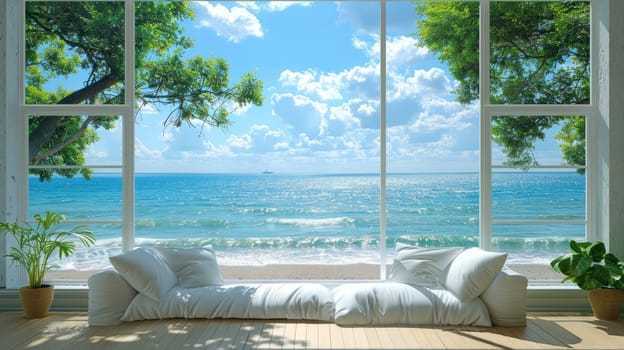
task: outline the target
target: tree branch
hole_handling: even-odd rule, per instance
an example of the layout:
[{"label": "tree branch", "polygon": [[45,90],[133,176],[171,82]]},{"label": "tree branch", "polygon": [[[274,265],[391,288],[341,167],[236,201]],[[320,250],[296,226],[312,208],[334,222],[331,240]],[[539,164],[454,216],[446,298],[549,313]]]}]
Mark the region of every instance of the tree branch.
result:
[{"label": "tree branch", "polygon": [[52,156],[61,151],[67,146],[77,140],[87,129],[91,123],[98,118],[94,116],[89,116],[83,123],[77,132],[72,135],[60,144],[44,153],[38,155],[32,160],[35,165],[41,160],[46,158]]}]

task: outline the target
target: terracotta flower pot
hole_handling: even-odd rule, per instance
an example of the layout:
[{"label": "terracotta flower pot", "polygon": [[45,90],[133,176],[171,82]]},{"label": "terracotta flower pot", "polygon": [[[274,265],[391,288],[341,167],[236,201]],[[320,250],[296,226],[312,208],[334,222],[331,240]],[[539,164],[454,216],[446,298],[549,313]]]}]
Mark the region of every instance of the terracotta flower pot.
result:
[{"label": "terracotta flower pot", "polygon": [[42,318],[48,316],[50,307],[51,307],[54,295],[54,288],[50,285],[45,285],[40,288],[32,288],[28,286],[20,288],[20,302],[24,310],[24,317],[27,319],[33,319]]},{"label": "terracotta flower pot", "polygon": [[624,300],[624,290],[601,288],[589,290],[588,294],[589,300],[595,317],[600,320],[605,320],[612,321],[618,319],[622,304]]}]

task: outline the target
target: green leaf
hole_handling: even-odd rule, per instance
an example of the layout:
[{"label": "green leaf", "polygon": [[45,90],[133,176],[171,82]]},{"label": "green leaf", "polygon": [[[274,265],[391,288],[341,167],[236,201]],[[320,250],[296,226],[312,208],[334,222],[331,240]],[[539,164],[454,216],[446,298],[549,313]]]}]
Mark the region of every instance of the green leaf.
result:
[{"label": "green leaf", "polygon": [[17,242],[17,247],[12,247],[7,255],[13,262],[22,265],[25,269],[29,278],[29,283],[32,288],[41,288],[45,274],[54,266],[47,262],[54,252],[58,250],[59,258],[67,257],[75,251],[76,245],[75,239],[81,242],[86,248],[95,242],[95,237],[92,230],[85,226],[78,226],[68,231],[54,231],[55,226],[65,221],[65,216],[48,210],[43,217],[39,213],[33,216],[36,225],[25,224],[21,226],[15,223],[0,223],[0,231],[14,235]]},{"label": "green leaf", "polygon": [[572,262],[572,266],[574,270],[574,274],[578,275],[582,275],[588,272],[589,269],[592,265],[592,260],[591,256],[584,255],[586,256],[575,255]]},{"label": "green leaf", "polygon": [[589,254],[592,258],[593,263],[594,262],[601,262],[603,259],[606,252],[606,250],[605,246],[603,242],[594,242],[589,248]]}]

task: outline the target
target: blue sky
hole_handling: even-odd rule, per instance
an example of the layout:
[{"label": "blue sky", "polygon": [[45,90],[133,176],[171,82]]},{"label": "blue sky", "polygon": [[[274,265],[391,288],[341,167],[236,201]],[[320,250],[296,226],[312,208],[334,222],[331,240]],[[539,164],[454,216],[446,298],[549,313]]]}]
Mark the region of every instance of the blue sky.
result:
[{"label": "blue sky", "polygon": [[[253,71],[265,84],[263,107],[243,108],[231,116],[233,125],[225,130],[206,127],[162,128],[168,110],[146,105],[138,116],[136,131],[136,172],[204,172],[255,173],[267,170],[283,173],[373,173],[379,172],[379,87],[379,7],[378,3],[349,1],[340,3],[326,2],[227,2],[223,3],[205,2],[195,4],[196,19],[186,24],[187,35],[195,40],[195,47],[188,52],[189,56],[223,57],[230,65],[231,80],[236,81],[244,72]],[[387,88],[388,110],[387,152],[389,172],[434,172],[479,171],[478,104],[459,105],[452,93],[455,83],[447,68],[428,50],[417,46],[418,38],[414,36],[416,17],[412,2],[389,2],[387,12]],[[112,162],[119,154],[120,128],[101,136],[103,140],[89,150],[89,163]],[[546,157],[559,154],[553,141],[544,147]]]}]

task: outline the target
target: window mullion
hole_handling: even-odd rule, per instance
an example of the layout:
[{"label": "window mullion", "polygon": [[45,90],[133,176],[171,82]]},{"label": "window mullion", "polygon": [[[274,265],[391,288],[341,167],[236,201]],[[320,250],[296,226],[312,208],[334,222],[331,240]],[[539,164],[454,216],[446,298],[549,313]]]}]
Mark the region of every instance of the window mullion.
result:
[{"label": "window mullion", "polygon": [[386,43],[386,0],[380,0],[380,7],[381,18],[380,23],[380,218],[380,279],[385,281],[386,277],[386,202],[386,119],[387,115],[386,96]]},{"label": "window mullion", "polygon": [[491,241],[492,235],[491,231],[492,209],[492,194],[491,190],[492,182],[492,160],[491,137],[491,115],[486,109],[486,105],[489,105],[490,87],[489,65],[490,59],[490,39],[489,34],[490,28],[490,4],[489,0],[480,0],[479,29],[479,62],[480,66],[479,73],[480,122],[480,172],[479,227],[480,247],[484,249],[488,249],[492,247]]},{"label": "window mullion", "polygon": [[123,128],[122,163],[123,167],[122,174],[122,250],[127,251],[132,249],[134,244],[135,226],[135,170],[134,155],[135,119],[134,106],[135,66],[134,68],[135,56],[135,0],[127,0],[125,3],[125,39],[124,43],[125,61],[125,87],[124,96],[127,108],[122,118]]}]

